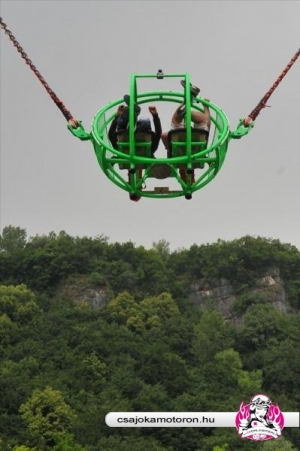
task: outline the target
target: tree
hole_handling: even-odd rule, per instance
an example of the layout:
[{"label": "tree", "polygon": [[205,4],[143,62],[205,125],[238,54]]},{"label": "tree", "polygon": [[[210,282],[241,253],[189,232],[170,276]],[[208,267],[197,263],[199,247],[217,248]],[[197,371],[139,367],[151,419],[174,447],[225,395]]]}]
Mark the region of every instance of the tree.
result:
[{"label": "tree", "polygon": [[2,346],[6,346],[15,340],[15,337],[17,337],[17,333],[18,329],[16,324],[14,323],[6,313],[0,315],[0,341],[2,345]]},{"label": "tree", "polygon": [[265,364],[264,359],[263,361],[264,352],[271,347],[278,347],[281,342],[286,338],[288,327],[288,317],[277,310],[272,305],[266,304],[253,304],[248,309],[244,316],[244,324],[238,332],[237,348],[243,356],[243,360],[247,369],[258,368],[264,368]]},{"label": "tree", "polygon": [[263,443],[262,446],[261,451],[297,451],[296,449],[291,442],[287,440],[283,437],[282,437],[278,440],[269,440]]},{"label": "tree", "polygon": [[225,444],[221,446],[214,446],[213,451],[227,451],[229,446],[228,444]]},{"label": "tree", "polygon": [[57,439],[57,444],[53,447],[53,451],[84,451],[87,449],[76,443],[75,444],[73,435],[69,434],[65,435],[63,436],[65,437],[58,436]]},{"label": "tree", "polygon": [[202,386],[202,390],[199,394],[195,393],[199,401],[199,405],[203,406],[200,410],[207,411],[221,411],[225,410],[230,411],[238,409],[242,399],[250,399],[253,394],[261,392],[262,380],[262,372],[255,370],[251,372],[243,370],[241,358],[237,351],[230,349],[225,349],[215,354],[209,362],[205,362],[198,369],[193,369],[194,387],[198,384]]},{"label": "tree", "polygon": [[25,403],[21,405],[20,410],[23,420],[27,423],[29,431],[36,444],[46,450],[49,446],[51,450],[61,436],[61,438],[69,431],[76,416],[71,408],[64,400],[61,392],[48,386],[43,390],[35,389],[30,397]]},{"label": "tree", "polygon": [[170,243],[164,239],[162,239],[157,242],[153,242],[152,247],[153,250],[158,253],[164,263],[168,263],[167,262],[170,256]]},{"label": "tree", "polygon": [[216,353],[229,348],[233,345],[234,339],[234,329],[230,325],[216,309],[212,311],[204,312],[199,322],[195,327],[195,337],[192,346],[192,351],[195,357],[196,363],[203,363],[211,360]]},{"label": "tree", "polygon": [[18,445],[12,449],[14,450],[12,451],[36,451],[36,448],[31,448],[30,446],[30,448],[24,445]]},{"label": "tree", "polygon": [[137,331],[141,331],[146,328],[159,327],[163,325],[166,321],[169,318],[180,314],[178,306],[169,293],[162,293],[156,297],[147,297],[138,304],[129,293],[125,292],[120,294],[108,304],[109,317],[120,324],[125,324],[130,330]]},{"label": "tree", "polygon": [[108,437],[103,437],[98,443],[97,449],[105,451],[168,451],[170,450],[169,446],[168,448],[163,447],[158,441],[151,437],[133,437],[128,434],[128,435],[124,437],[120,437],[116,435]]},{"label": "tree", "polygon": [[0,310],[2,315],[6,315],[12,321],[20,326],[32,326],[37,322],[41,314],[41,310],[37,304],[34,293],[23,284],[16,286],[0,286]]},{"label": "tree", "polygon": [[115,297],[108,305],[108,310],[110,318],[120,324],[130,325],[130,328],[134,329],[139,328],[143,326],[143,315],[140,308],[138,303],[134,299],[128,292],[124,292]]},{"label": "tree", "polygon": [[0,237],[0,251],[9,253],[17,251],[23,250],[26,244],[26,240],[27,234],[26,230],[19,227],[15,227],[10,225],[3,228],[2,234]]},{"label": "tree", "polygon": [[172,296],[168,293],[162,293],[156,297],[148,297],[141,301],[140,306],[142,310],[144,318],[144,322],[149,326],[154,325],[161,325],[165,323],[171,317],[180,315],[178,307],[176,303],[172,298]]}]

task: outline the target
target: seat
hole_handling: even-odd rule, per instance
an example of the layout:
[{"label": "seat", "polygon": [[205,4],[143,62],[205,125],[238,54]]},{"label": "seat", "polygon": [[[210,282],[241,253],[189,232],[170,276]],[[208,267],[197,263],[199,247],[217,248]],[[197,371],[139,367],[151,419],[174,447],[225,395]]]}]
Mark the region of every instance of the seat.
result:
[{"label": "seat", "polygon": [[[150,130],[148,131],[135,131],[135,155],[150,158],[152,157],[151,148],[152,143],[152,139],[154,132]],[[117,131],[118,150],[128,155],[130,151],[129,136],[129,130],[123,131]],[[145,169],[149,166],[143,163],[139,163],[135,165],[137,170]],[[130,163],[120,163],[119,166],[120,169],[130,169]]]},{"label": "seat", "polygon": [[[186,129],[184,128],[172,129],[168,134],[169,149],[168,156],[169,158],[183,156],[187,155],[187,147],[186,143],[187,139]],[[191,135],[191,153],[194,154],[198,153],[206,149],[208,141],[209,132],[208,131],[196,128],[192,128]],[[204,168],[204,162],[193,162],[192,167],[195,168]],[[186,168],[187,165],[184,163],[179,163],[177,168]]]}]

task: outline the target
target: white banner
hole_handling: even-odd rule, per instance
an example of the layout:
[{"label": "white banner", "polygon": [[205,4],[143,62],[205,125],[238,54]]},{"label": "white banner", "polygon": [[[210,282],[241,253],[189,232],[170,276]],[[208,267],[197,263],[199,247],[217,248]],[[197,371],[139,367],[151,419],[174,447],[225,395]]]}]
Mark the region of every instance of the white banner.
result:
[{"label": "white banner", "polygon": [[[237,415],[237,412],[111,412],[106,415],[105,421],[108,426],[113,427],[215,427],[235,427],[235,419]],[[284,427],[299,427],[299,412],[282,412],[284,419]]]}]

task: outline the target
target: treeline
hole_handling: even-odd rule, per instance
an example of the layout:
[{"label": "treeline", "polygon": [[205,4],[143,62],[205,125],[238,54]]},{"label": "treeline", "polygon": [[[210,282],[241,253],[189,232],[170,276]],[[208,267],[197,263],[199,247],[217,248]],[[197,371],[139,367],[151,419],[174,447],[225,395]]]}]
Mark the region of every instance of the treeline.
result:
[{"label": "treeline", "polygon": [[[106,414],[113,411],[138,412],[148,411],[173,412],[192,412],[237,411],[242,400],[249,401],[256,393],[266,393],[284,411],[299,411],[300,403],[299,378],[300,359],[299,312],[300,252],[294,247],[275,240],[247,237],[230,242],[219,242],[171,252],[166,241],[161,241],[148,250],[132,243],[109,243],[107,237],[72,237],[64,232],[27,238],[26,230],[16,227],[4,227],[0,242],[0,432],[2,451],[162,451],[297,450],[300,442],[299,429],[285,428],[282,439],[259,444],[240,439],[235,428],[109,428],[105,423]],[[202,313],[189,300],[190,285],[196,280],[205,287],[210,287],[220,278],[226,278],[245,297],[258,277],[263,277],[271,266],[279,268],[293,310],[293,314],[283,314],[268,303],[254,301],[244,313],[242,327],[236,328],[212,307]],[[104,301],[96,306],[83,294],[88,290],[105,293]]]},{"label": "treeline", "polygon": [[94,238],[88,237],[72,237],[63,231],[58,234],[52,232],[46,235],[27,238],[26,230],[17,227],[6,226],[0,238],[0,283],[16,285],[23,283],[35,292],[54,294],[59,284],[70,278],[85,276],[87,286],[103,287],[115,295],[122,291],[127,290],[138,299],[142,299],[145,295],[157,295],[164,291],[171,292],[176,298],[188,295],[192,283],[196,280],[206,287],[212,286],[219,278],[225,278],[239,291],[247,290],[272,267],[277,267],[284,282],[290,305],[296,309],[300,309],[300,251],[290,244],[283,244],[278,240],[247,236],[230,242],[220,240],[214,244],[194,245],[187,249],[182,249],[171,252],[167,241],[163,240],[153,244],[152,248],[147,250],[142,246],[136,247],[133,242],[122,243],[109,243],[108,238],[102,235]]}]

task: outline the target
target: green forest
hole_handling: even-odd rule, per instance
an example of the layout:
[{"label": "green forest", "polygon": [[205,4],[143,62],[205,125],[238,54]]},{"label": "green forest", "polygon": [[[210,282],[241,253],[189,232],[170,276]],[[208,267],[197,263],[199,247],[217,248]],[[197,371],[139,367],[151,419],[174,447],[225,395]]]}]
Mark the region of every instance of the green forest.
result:
[{"label": "green forest", "polygon": [[[242,450],[273,451],[300,451],[300,428],[284,428],[281,439],[259,442],[240,438],[236,428],[190,427],[108,427],[104,417],[110,412],[238,412],[242,400],[248,401],[257,393],[265,393],[285,412],[300,412],[300,251],[293,245],[274,239],[247,236],[231,241],[220,240],[210,244],[193,245],[188,249],[171,250],[167,240],[155,242],[149,250],[131,242],[112,244],[106,236],[88,237],[73,237],[64,231],[28,237],[25,229],[11,225],[4,227],[0,239],[0,451],[237,451]],[[225,315],[213,294],[222,279],[232,287],[230,315]],[[278,275],[277,283],[257,290],[258,281],[270,275],[275,267]],[[201,305],[196,303],[192,294],[194,289],[208,294]],[[278,307],[278,286],[284,291],[284,309]]]}]

